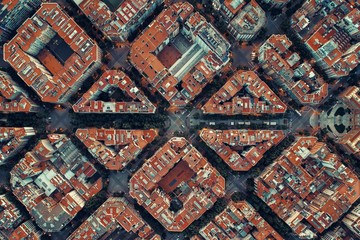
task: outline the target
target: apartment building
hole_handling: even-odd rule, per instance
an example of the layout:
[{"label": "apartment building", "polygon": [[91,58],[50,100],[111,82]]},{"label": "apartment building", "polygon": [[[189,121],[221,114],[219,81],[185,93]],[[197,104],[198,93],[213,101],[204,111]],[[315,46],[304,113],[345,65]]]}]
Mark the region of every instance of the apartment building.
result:
[{"label": "apartment building", "polygon": [[21,221],[23,217],[23,215],[20,210],[20,209],[16,207],[14,203],[11,202],[8,196],[9,195],[4,194],[0,196],[0,230],[3,229],[11,229],[17,226]]},{"label": "apartment building", "polygon": [[341,163],[341,158],[329,150],[325,143],[321,142],[315,137],[298,137],[294,143],[287,149],[283,153],[276,161],[265,169],[255,180],[255,191],[258,197],[262,199],[272,210],[276,214],[302,239],[313,239],[330,227],[334,223],[338,221],[341,217],[360,197],[360,181],[354,172]]},{"label": "apartment building", "polygon": [[212,3],[214,9],[219,12],[226,19],[224,19],[228,24],[228,30],[231,35],[237,40],[244,41],[249,41],[255,38],[261,29],[266,23],[266,16],[265,12],[255,0],[248,1],[240,0],[213,0]]},{"label": "apartment building", "polygon": [[342,221],[352,232],[356,234],[356,236],[360,237],[360,205],[357,205],[354,209],[345,216]]},{"label": "apartment building", "polygon": [[[306,46],[314,58],[316,62],[330,78],[337,78],[347,76],[353,69],[357,67],[360,61],[360,43],[358,42],[360,35],[360,26],[359,22],[360,16],[360,10],[356,6],[354,1],[323,1],[307,0],[301,8],[297,10],[292,17],[292,27],[297,33],[300,38],[304,41]],[[309,27],[310,22],[314,23]]]},{"label": "apartment building", "polygon": [[248,171],[260,161],[265,153],[271,148],[279,144],[285,137],[285,133],[281,130],[240,130],[236,129],[232,130],[224,130],[202,129],[200,133],[201,139],[224,160],[226,164],[228,164],[231,169],[235,171]]},{"label": "apartment building", "polygon": [[27,220],[19,226],[9,235],[8,239],[11,240],[27,239],[36,240],[40,240],[43,233],[38,228],[32,220]]},{"label": "apartment building", "polygon": [[138,235],[139,239],[157,240],[161,240],[160,236],[154,233],[154,232],[150,225],[144,221],[140,215],[133,207],[125,198],[114,197],[110,197],[85,221],[66,239],[71,240],[90,239],[95,240],[100,238],[107,233],[113,232],[116,228],[121,227],[127,232],[132,232]]},{"label": "apartment building", "polygon": [[141,167],[132,177],[129,182],[130,195],[142,206],[170,232],[182,232],[193,222],[198,219],[208,210],[213,206],[217,199],[223,197],[225,193],[225,180],[219,173],[185,138],[173,137],[150,158]]},{"label": "apartment building", "polygon": [[99,161],[106,169],[113,170],[122,170],[128,163],[136,158],[148,144],[152,142],[156,138],[158,134],[155,129],[143,130],[112,129],[104,129],[91,128],[87,129],[77,129],[76,134],[78,138],[87,148],[91,155]]},{"label": "apartment building", "polygon": [[126,41],[130,34],[134,32],[145,20],[146,18],[150,16],[159,5],[163,3],[163,0],[132,0],[118,1],[86,0],[73,0],[94,25],[108,38],[113,41],[119,41],[123,42]]},{"label": "apartment building", "polygon": [[55,3],[42,3],[41,7],[32,17],[28,19],[17,29],[17,33],[12,40],[4,45],[4,60],[8,62],[15,70],[21,79],[38,94],[43,102],[58,103],[64,103],[78,90],[81,85],[101,64],[101,50],[98,46],[74,20],[63,11],[59,4]]},{"label": "apartment building", "polygon": [[280,234],[275,231],[270,224],[265,221],[261,216],[248,202],[244,201],[238,202],[230,202],[223,212],[218,215],[204,227],[200,229],[199,233],[203,239],[208,240],[221,240],[244,239],[250,239],[265,240],[270,239],[279,240],[283,240]]},{"label": "apartment building", "polygon": [[0,141],[2,144],[0,148],[0,166],[6,163],[6,161],[21,151],[31,137],[35,135],[35,130],[31,127],[0,127]]},{"label": "apartment building", "polygon": [[16,82],[12,80],[11,76],[7,73],[3,71],[0,71],[0,112],[8,113],[15,112],[34,112],[39,111],[39,106],[36,104],[27,96],[26,91],[21,88]]},{"label": "apartment building", "polygon": [[[248,4],[243,7],[238,13],[230,22],[229,28],[229,32],[233,35],[236,40],[245,41],[249,41],[254,39],[265,25],[266,23],[266,16],[265,12],[255,0],[251,0]],[[232,0],[235,1],[237,0]]]},{"label": "apartment building", "polygon": [[4,42],[9,39],[13,32],[34,12],[40,7],[42,0],[2,0],[0,3],[0,42]]},{"label": "apartment building", "polygon": [[328,96],[328,85],[317,72],[316,72],[308,61],[303,61],[298,53],[291,51],[292,42],[284,35],[280,35],[272,34],[267,40],[259,49],[258,54],[259,65],[264,69],[265,73],[274,79],[279,86],[287,92],[290,96],[292,98],[300,104],[307,105],[318,105]]},{"label": "apartment building", "polygon": [[346,151],[352,154],[356,154],[360,156],[360,88],[355,86],[350,86],[341,93],[337,98],[344,103],[351,111],[351,115],[350,122],[351,130],[339,139],[337,141]]},{"label": "apartment building", "polygon": [[[150,113],[155,113],[156,108],[146,96],[125,73],[119,70],[107,70],[102,75],[80,99],[73,105],[74,112],[85,113],[143,113],[141,114]],[[120,100],[114,99],[110,99],[110,101],[106,101],[98,99],[101,94],[106,93],[114,93],[118,88],[127,96],[132,99],[127,101],[124,99]]]},{"label": "apartment building", "polygon": [[157,89],[160,94],[173,106],[183,107],[196,97],[208,83],[212,81],[213,77],[229,62],[229,53],[230,45],[224,37],[203,17],[198,12],[194,12],[193,6],[187,2],[175,3],[162,11],[156,18],[133,43],[130,52],[130,61],[145,78],[152,88]]},{"label": "apartment building", "polygon": [[82,155],[69,138],[62,134],[49,134],[46,138],[39,141],[32,151],[28,152],[13,168],[10,173],[11,177],[10,182],[13,193],[16,197],[26,208],[30,215],[34,218],[36,225],[46,232],[57,232],[64,228],[78,213],[84,206],[86,202],[99,192],[102,188],[102,178],[95,168],[86,157]]},{"label": "apartment building", "polygon": [[[239,70],[225,83],[223,87],[218,90],[205,104],[202,108],[201,108],[204,114],[214,114],[235,115],[239,114],[244,115],[281,114],[286,113],[287,105],[281,101],[281,99],[272,91],[268,85],[259,78],[255,72]],[[245,91],[247,93],[239,95],[241,91]]]}]

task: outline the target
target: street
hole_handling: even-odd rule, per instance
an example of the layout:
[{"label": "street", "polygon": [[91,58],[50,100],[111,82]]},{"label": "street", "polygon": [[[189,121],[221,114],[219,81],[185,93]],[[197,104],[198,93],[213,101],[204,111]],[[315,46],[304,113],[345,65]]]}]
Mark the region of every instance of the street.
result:
[{"label": "street", "polygon": [[314,110],[311,108],[309,109],[308,109],[301,114],[301,116],[294,112],[292,112],[292,117],[290,123],[290,129],[289,129],[291,133],[295,133],[301,130],[303,130],[310,127],[310,118],[313,113]]},{"label": "street", "polygon": [[230,174],[226,180],[226,195],[227,197],[231,197],[232,194],[236,192],[240,192],[246,195],[246,183],[247,179],[251,177],[251,175],[245,172],[246,173],[244,173],[237,175]]},{"label": "street", "polygon": [[112,171],[109,176],[109,181],[108,192],[112,194],[116,192],[118,193],[122,192],[127,194],[129,192],[128,183],[128,179],[131,174],[127,169],[125,169],[121,171]]},{"label": "street", "polygon": [[110,61],[109,62],[106,66],[110,69],[119,68],[123,67],[122,68],[129,70],[131,69],[131,66],[127,60],[128,55],[130,50],[130,47],[126,45],[119,48],[110,48],[108,52]]},{"label": "street", "polygon": [[255,119],[257,120],[251,119],[245,119],[240,116],[242,115],[239,115],[239,117],[235,119],[221,120],[216,119],[212,120],[207,119],[205,114],[203,117],[199,119],[195,119],[191,118],[190,121],[190,126],[192,127],[202,125],[204,125],[211,128],[215,128],[224,125],[228,126],[229,129],[247,129],[256,126],[256,127],[260,125],[266,125],[267,130],[268,129],[283,129],[289,127],[288,123],[290,122],[290,119],[282,117],[277,118],[273,119],[265,120]]},{"label": "street", "polygon": [[67,108],[61,109],[53,109],[50,114],[47,120],[49,124],[47,127],[47,130],[51,131],[55,131],[60,129],[61,128],[63,130],[70,129],[71,127],[71,118],[69,113],[70,109],[68,106]]}]

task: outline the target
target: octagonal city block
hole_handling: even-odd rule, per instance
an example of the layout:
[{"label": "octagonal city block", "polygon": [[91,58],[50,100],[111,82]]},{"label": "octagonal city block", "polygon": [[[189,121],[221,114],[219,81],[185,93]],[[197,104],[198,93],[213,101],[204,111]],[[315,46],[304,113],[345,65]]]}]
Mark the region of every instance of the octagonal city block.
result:
[{"label": "octagonal city block", "polygon": [[154,88],[173,106],[184,106],[196,97],[202,90],[213,78],[230,60],[229,55],[230,44],[204,17],[194,10],[193,6],[187,2],[176,3],[165,9],[154,20],[133,43],[131,48],[129,60],[144,77],[150,85]]},{"label": "octagonal city block", "polygon": [[17,29],[17,33],[12,40],[4,45],[4,60],[8,62],[15,70],[22,80],[38,94],[43,102],[58,103],[65,103],[70,97],[81,85],[101,64],[101,59],[102,53],[99,47],[74,20],[67,13],[63,11],[60,5],[56,3],[43,3],[40,8],[32,17],[28,19]]},{"label": "octagonal city block", "polygon": [[28,152],[13,168],[10,173],[11,177],[10,181],[13,194],[23,204],[34,219],[39,227],[46,232],[57,232],[64,228],[79,212],[84,206],[86,202],[99,192],[103,186],[101,176],[85,156],[81,153],[67,136],[63,134],[49,134],[46,138],[39,141],[32,151]]},{"label": "octagonal city block", "polygon": [[208,210],[213,206],[217,199],[223,197],[225,193],[225,180],[213,166],[201,155],[199,151],[195,148],[184,138],[179,137],[175,137],[171,139],[150,158],[144,164],[133,176],[129,182],[130,195],[169,231],[176,232],[181,232],[187,228],[192,222],[199,218]]}]

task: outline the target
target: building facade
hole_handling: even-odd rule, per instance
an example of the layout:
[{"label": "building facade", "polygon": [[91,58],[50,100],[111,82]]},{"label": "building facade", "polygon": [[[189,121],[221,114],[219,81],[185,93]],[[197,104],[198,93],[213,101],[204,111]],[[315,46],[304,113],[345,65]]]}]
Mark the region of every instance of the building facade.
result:
[{"label": "building facade", "polygon": [[343,218],[342,222],[354,233],[360,238],[360,205],[357,205],[354,209]]},{"label": "building facade", "polygon": [[28,17],[40,7],[42,0],[2,0],[0,3],[0,43],[7,41],[12,34]]}]

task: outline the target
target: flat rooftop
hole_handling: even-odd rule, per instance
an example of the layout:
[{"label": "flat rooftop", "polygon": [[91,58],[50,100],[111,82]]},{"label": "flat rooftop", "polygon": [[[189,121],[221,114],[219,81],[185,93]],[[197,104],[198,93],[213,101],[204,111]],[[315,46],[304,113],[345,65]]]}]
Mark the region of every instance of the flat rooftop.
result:
[{"label": "flat rooftop", "polygon": [[178,51],[174,45],[170,44],[164,47],[164,48],[157,56],[161,63],[167,68],[169,68],[174,65],[177,60],[181,58],[182,54]]},{"label": "flat rooftop", "polygon": [[177,186],[183,182],[186,182],[192,178],[196,173],[191,169],[186,161],[181,160],[179,163],[177,163],[175,167],[171,170],[168,173],[165,177],[163,177],[159,183],[159,186],[167,193],[169,193],[173,191],[177,188]]},{"label": "flat rooftop", "polygon": [[63,65],[60,60],[53,55],[48,49],[44,48],[37,56],[38,60],[54,75],[55,75],[61,71],[63,71]]},{"label": "flat rooftop", "polygon": [[109,8],[112,12],[115,12],[124,1],[125,0],[102,0],[102,2],[104,2]]},{"label": "flat rooftop", "polygon": [[46,47],[64,66],[64,64],[68,58],[69,59],[70,57],[74,52],[68,44],[57,34],[56,34],[47,45]]}]

